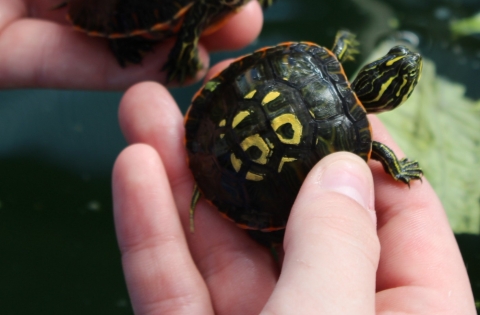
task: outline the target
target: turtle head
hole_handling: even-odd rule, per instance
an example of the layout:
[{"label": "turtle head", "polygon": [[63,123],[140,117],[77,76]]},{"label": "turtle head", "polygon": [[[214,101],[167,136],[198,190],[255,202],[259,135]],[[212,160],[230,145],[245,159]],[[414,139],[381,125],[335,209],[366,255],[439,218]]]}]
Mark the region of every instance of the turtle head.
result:
[{"label": "turtle head", "polygon": [[368,113],[377,113],[393,109],[406,101],[413,91],[420,78],[422,69],[422,58],[418,53],[414,53],[404,46],[394,46],[386,55],[362,68],[352,84],[352,88]]}]

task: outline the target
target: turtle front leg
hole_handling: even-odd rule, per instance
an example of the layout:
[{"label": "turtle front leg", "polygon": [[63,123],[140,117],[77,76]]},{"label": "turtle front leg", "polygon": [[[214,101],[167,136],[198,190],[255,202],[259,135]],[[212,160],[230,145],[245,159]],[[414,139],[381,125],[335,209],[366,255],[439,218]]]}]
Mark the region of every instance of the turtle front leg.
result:
[{"label": "turtle front leg", "polygon": [[184,19],[184,23],[177,36],[176,42],[170,52],[166,63],[161,70],[167,71],[167,83],[176,80],[181,83],[183,83],[185,79],[195,77],[196,73],[203,68],[198,55],[198,43],[201,33],[206,26],[212,14],[203,8],[199,9],[194,7],[188,11]]},{"label": "turtle front leg", "polygon": [[399,180],[409,185],[411,180],[421,180],[423,172],[419,165],[417,161],[411,161],[406,158],[399,160],[396,156],[392,150],[385,145],[377,141],[373,141],[372,146],[372,152],[371,159],[377,160],[381,162],[383,166],[385,171],[391,175],[395,180]]},{"label": "turtle front leg", "polygon": [[336,56],[341,63],[351,60],[352,61],[354,60],[354,56],[359,53],[358,47],[360,43],[356,40],[356,36],[352,33],[345,30],[341,30],[337,32],[334,44],[332,51]]}]

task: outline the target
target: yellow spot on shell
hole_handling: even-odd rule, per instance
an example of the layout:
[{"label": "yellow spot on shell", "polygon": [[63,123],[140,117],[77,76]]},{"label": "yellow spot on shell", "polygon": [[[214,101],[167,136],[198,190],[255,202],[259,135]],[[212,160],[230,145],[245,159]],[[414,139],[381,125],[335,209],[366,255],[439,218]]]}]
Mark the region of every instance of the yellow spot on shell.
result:
[{"label": "yellow spot on shell", "polygon": [[284,163],[288,162],[292,162],[298,160],[295,158],[282,157],[282,158],[279,165],[278,170],[279,174],[281,172],[283,167]]},{"label": "yellow spot on shell", "polygon": [[277,91],[271,91],[264,97],[261,103],[263,105],[264,105],[276,99],[281,93]]},{"label": "yellow spot on shell", "polygon": [[259,181],[263,180],[264,176],[263,174],[256,174],[251,172],[247,172],[246,177],[247,180],[258,181]]},{"label": "yellow spot on shell", "polygon": [[256,93],[257,91],[255,90],[250,91],[246,96],[245,94],[244,99],[249,99],[253,98],[253,97]]},{"label": "yellow spot on shell", "polygon": [[250,112],[248,111],[241,111],[235,116],[232,123],[232,127],[234,128],[246,117],[250,115]]},{"label": "yellow spot on shell", "polygon": [[263,165],[267,163],[268,162],[268,158],[271,152],[269,147],[265,141],[259,134],[255,134],[244,139],[240,144],[241,148],[245,151],[247,151],[250,147],[254,146],[258,148],[261,152],[261,156],[258,158],[252,161]]},{"label": "yellow spot on shell", "polygon": [[223,127],[226,125],[226,120],[224,119],[222,120],[221,120],[219,124],[218,125],[218,126]]},{"label": "yellow spot on shell", "polygon": [[[288,113],[277,117],[271,121],[271,126],[275,131],[280,141],[286,144],[291,144],[298,145],[301,139],[303,128],[302,124],[294,114]],[[278,132],[278,129],[286,124],[290,124],[292,129],[294,133],[292,138],[285,138],[282,134]]]},{"label": "yellow spot on shell", "polygon": [[241,160],[236,157],[234,153],[232,153],[231,156],[231,163],[236,172],[239,172],[241,168],[242,162]]}]

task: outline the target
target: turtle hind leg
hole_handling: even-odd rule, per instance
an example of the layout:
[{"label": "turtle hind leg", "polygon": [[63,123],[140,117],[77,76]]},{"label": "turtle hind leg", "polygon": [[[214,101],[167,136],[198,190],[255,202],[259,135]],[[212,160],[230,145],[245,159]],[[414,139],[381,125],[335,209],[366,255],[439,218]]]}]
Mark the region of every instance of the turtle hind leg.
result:
[{"label": "turtle hind leg", "polygon": [[372,146],[372,152],[371,159],[377,160],[381,162],[383,166],[385,171],[391,175],[395,180],[404,182],[409,186],[410,180],[421,180],[423,172],[419,165],[417,161],[411,161],[406,158],[399,160],[396,156],[392,150],[385,145],[377,141],[373,141]]},{"label": "turtle hind leg", "polygon": [[190,10],[189,9],[184,18],[184,22],[177,34],[175,43],[169,54],[168,59],[162,69],[167,72],[167,82],[178,81],[181,85],[187,78],[194,78],[199,70],[203,68],[198,55],[198,42],[201,34],[219,14],[223,10],[227,10],[228,6],[226,7],[220,6],[213,8],[206,1],[196,1]]},{"label": "turtle hind leg", "polygon": [[140,37],[126,37],[128,38],[109,39],[109,45],[111,50],[115,56],[118,62],[121,67],[126,67],[127,63],[136,64],[140,64],[143,58],[144,53],[153,51],[153,46],[158,42]]},{"label": "turtle hind leg", "polygon": [[354,34],[345,30],[341,30],[337,32],[334,44],[332,51],[340,62],[346,62],[344,61],[354,60],[354,55],[359,53],[359,50],[356,48],[359,46],[359,42],[356,39]]}]

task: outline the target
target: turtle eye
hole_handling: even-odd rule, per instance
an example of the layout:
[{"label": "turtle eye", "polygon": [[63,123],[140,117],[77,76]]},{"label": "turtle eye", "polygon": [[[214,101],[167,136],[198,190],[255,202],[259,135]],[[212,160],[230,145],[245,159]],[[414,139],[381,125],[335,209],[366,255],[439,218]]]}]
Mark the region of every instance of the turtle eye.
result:
[{"label": "turtle eye", "polygon": [[417,71],[418,70],[414,69],[410,71],[408,75],[411,77],[416,77],[417,75]]}]

